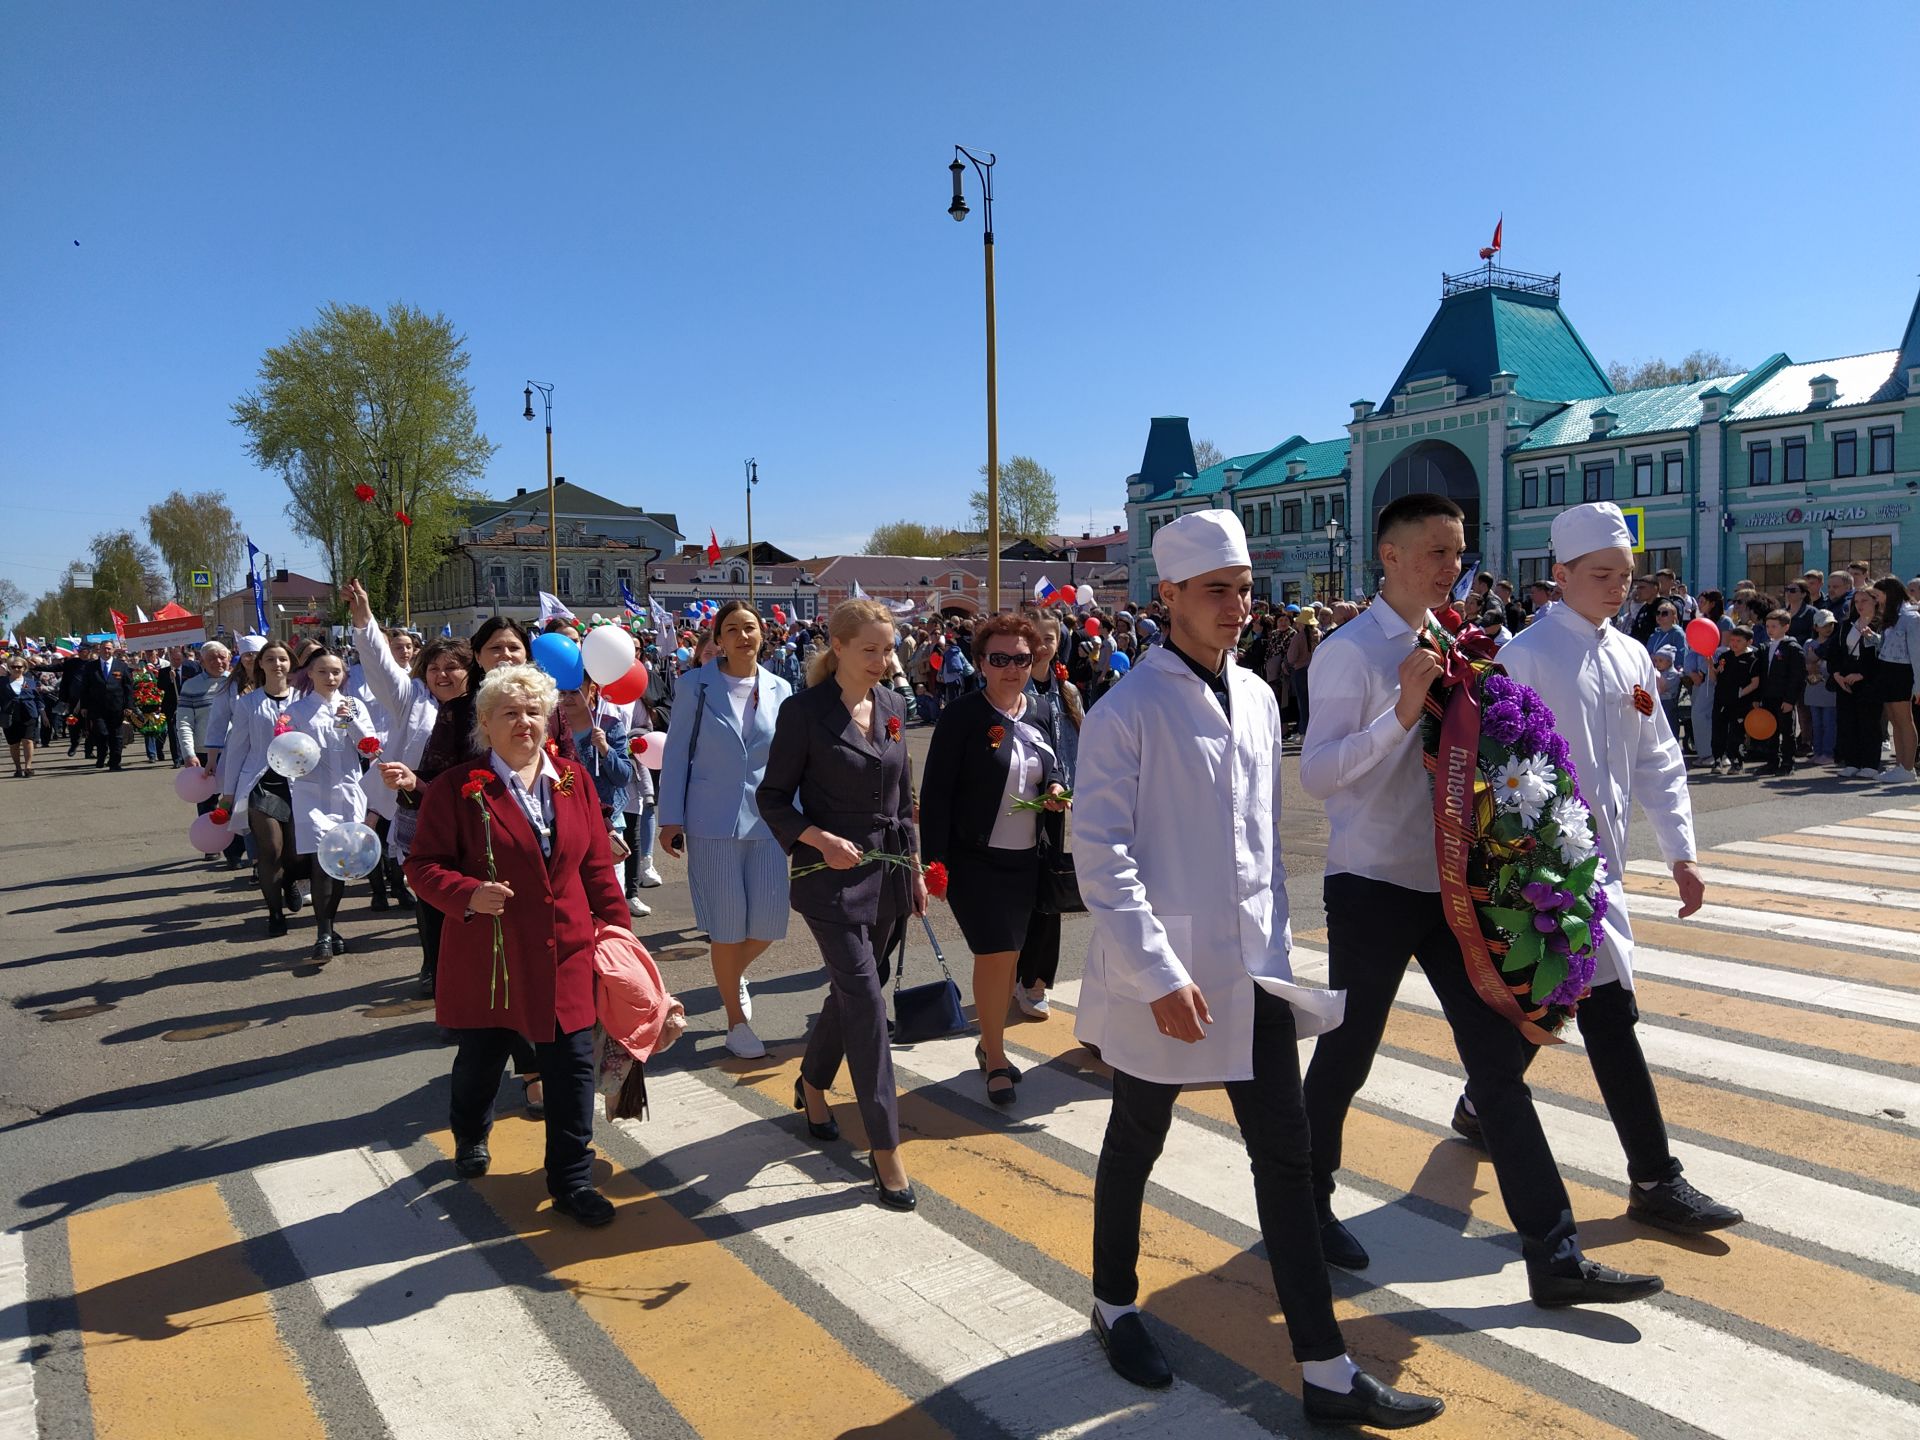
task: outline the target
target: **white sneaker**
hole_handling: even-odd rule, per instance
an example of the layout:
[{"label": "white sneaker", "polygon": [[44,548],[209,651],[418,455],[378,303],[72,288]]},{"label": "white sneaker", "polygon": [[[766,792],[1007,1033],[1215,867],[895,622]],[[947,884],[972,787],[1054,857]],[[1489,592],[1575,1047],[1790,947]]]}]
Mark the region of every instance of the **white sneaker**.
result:
[{"label": "white sneaker", "polygon": [[743,1022],[730,1028],[725,1039],[725,1045],[729,1052],[738,1058],[749,1059],[764,1058],[768,1052],[750,1026]]},{"label": "white sneaker", "polygon": [[662,878],[651,861],[646,861],[639,870],[636,879],[637,885],[641,888],[652,888],[659,887],[663,883]]},{"label": "white sneaker", "polygon": [[626,898],[629,909],[632,914],[638,917],[649,916],[652,912],[652,908],[637,895],[629,894]]},{"label": "white sneaker", "polygon": [[1911,784],[1916,783],[1916,771],[1895,765],[1882,772],[1879,778],[1883,783],[1892,784]]},{"label": "white sneaker", "polygon": [[1022,1013],[1030,1018],[1045,1019],[1050,1015],[1050,1007],[1047,992],[1044,986],[1025,987],[1017,986],[1015,992],[1016,1001]]},{"label": "white sneaker", "polygon": [[739,980],[738,998],[740,1009],[745,1019],[750,1021],[753,1015],[752,998],[744,976]]},{"label": "white sneaker", "polygon": [[1710,773],[1714,775],[1723,775],[1727,773],[1727,768],[1725,760],[1715,759],[1712,763],[1710,769]]},{"label": "white sneaker", "polygon": [[1839,767],[1835,772],[1838,778],[1854,778],[1861,773],[1856,767]]}]

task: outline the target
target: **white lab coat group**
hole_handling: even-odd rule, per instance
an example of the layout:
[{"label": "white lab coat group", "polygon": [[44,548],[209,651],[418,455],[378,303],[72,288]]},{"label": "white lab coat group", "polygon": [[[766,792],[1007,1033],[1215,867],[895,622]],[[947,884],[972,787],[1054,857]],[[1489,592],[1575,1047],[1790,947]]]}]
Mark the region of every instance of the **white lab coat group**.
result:
[{"label": "white lab coat group", "polygon": [[[384,632],[377,625],[365,628],[353,627],[353,640],[361,661],[358,667],[364,687],[376,703],[368,711],[383,744],[378,763],[400,763],[417,770],[441,708],[424,681],[414,677],[394,659]],[[397,810],[397,792],[386,786],[376,765],[369,768],[360,783],[370,810],[392,822]]]},{"label": "white lab coat group", "polygon": [[1648,714],[1635,704],[1635,689],[1657,697],[1656,674],[1648,648],[1610,625],[1595,626],[1561,603],[1537,619],[1499,652],[1499,661],[1512,678],[1537,692],[1555,716],[1555,730],[1566,740],[1580,788],[1594,818],[1598,848],[1606,862],[1608,907],[1593,985],[1616,981],[1631,989],[1633,940],[1624,885],[1629,819],[1636,798],[1654,829],[1657,844],[1667,864],[1697,858],[1684,757],[1659,703]]},{"label": "white lab coat group", "polygon": [[[1083,979],[1076,1034],[1118,1070],[1144,1080],[1179,1084],[1251,1079],[1255,976],[1291,981],[1285,876],[1277,828],[1280,811],[1280,715],[1270,686],[1229,661],[1231,722],[1203,681],[1170,648],[1147,648],[1131,673],[1088,712],[1080,737],[1073,828],[1077,874],[1094,927]],[[1214,1021],[1204,1039],[1191,1044],[1160,1034],[1150,1003],[1190,982],[1200,988]],[[1303,1037],[1326,1026],[1298,1004],[1295,1017]]]},{"label": "white lab coat group", "polygon": [[[234,796],[233,825],[236,830],[245,829],[249,794],[267,770],[267,757],[282,713],[291,728],[309,734],[320,746],[321,762],[307,775],[289,782],[296,853],[313,854],[320,835],[342,821],[363,822],[366,812],[357,742],[374,734],[370,717],[361,702],[342,693],[329,701],[310,693],[292,692],[283,704],[257,689],[237,698],[220,768],[221,793]],[[348,711],[343,719],[337,712],[343,707]]]}]

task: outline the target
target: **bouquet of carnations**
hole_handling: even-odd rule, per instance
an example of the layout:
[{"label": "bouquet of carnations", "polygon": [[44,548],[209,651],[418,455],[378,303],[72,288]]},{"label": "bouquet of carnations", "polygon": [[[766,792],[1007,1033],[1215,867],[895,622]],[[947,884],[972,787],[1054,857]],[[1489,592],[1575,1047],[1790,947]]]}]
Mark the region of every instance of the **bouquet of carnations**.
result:
[{"label": "bouquet of carnations", "polygon": [[1435,837],[1444,905],[1477,994],[1536,1043],[1553,1043],[1591,984],[1606,907],[1604,858],[1597,851],[1595,826],[1552,713],[1535,692],[1505,675],[1494,659],[1494,644],[1475,628],[1451,634],[1436,626],[1420,642],[1440,654],[1445,669],[1428,694],[1422,733],[1426,764],[1434,779]]}]

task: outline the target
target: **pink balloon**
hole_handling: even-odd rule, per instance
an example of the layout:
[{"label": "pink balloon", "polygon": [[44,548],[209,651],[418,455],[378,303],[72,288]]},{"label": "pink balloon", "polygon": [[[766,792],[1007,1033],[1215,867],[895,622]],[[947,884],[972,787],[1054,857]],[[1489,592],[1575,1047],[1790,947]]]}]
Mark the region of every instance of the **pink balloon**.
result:
[{"label": "pink balloon", "polygon": [[1097,617],[1089,616],[1084,623],[1085,633],[1096,638],[1101,632],[1101,622]]},{"label": "pink balloon", "polygon": [[1689,647],[1696,654],[1710,659],[1716,652],[1721,642],[1721,632],[1714,622],[1705,618],[1696,618],[1686,626],[1685,633]]},{"label": "pink balloon", "polygon": [[189,765],[176,772],[174,780],[176,795],[187,803],[196,804],[213,797],[219,793],[217,775],[197,765]]},{"label": "pink balloon", "polygon": [[232,838],[230,827],[217,824],[209,814],[197,816],[190,826],[188,838],[193,848],[203,854],[210,855],[224,851]]},{"label": "pink balloon", "polygon": [[661,771],[664,761],[665,736],[660,732],[646,732],[640,737],[641,747],[636,753],[636,757],[642,765],[655,772]]}]

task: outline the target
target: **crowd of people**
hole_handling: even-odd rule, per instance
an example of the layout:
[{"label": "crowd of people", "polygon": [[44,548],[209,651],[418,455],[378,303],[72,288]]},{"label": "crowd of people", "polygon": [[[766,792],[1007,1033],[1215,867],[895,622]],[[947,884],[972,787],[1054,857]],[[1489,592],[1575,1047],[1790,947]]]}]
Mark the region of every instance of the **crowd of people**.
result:
[{"label": "crowd of people", "polygon": [[[736,1058],[760,1059],[748,970],[799,914],[818,949],[828,985],[795,1082],[794,1104],[816,1142],[840,1140],[828,1096],[844,1065],[869,1140],[874,1197],[895,1210],[918,1203],[901,1150],[885,979],[907,923],[942,895],[970,950],[981,1098],[1015,1107],[1022,1075],[1005,1044],[1011,1014],[1048,1017],[1064,911],[1094,915],[1077,1034],[1114,1069],[1113,1106],[1095,1188],[1093,1323],[1117,1371],[1146,1387],[1170,1384],[1171,1370],[1135,1304],[1141,1205],[1182,1084],[1224,1081],[1250,1152],[1268,1258],[1314,1418],[1393,1426],[1431,1419],[1440,1402],[1389,1390],[1347,1359],[1324,1267],[1370,1263],[1332,1207],[1344,1120],[1383,1033],[1408,953],[1422,965],[1454,1032],[1467,1077],[1453,1128],[1489,1149],[1538,1304],[1616,1303],[1657,1292],[1659,1278],[1613,1272],[1583,1255],[1569,1200],[1523,1079],[1535,1047],[1476,993],[1441,904],[1419,723],[1450,635],[1472,635],[1551,706],[1589,796],[1612,924],[1592,928],[1601,957],[1577,1020],[1628,1158],[1632,1215],[1687,1234],[1740,1222],[1681,1175],[1636,1038],[1625,896],[1626,817],[1640,803],[1691,915],[1704,893],[1694,862],[1686,748],[1713,774],[1830,763],[1838,776],[1912,783],[1919,613],[1900,579],[1808,572],[1775,598],[1748,584],[1691,597],[1669,571],[1639,577],[1618,509],[1586,504],[1555,519],[1555,572],[1520,595],[1500,576],[1463,577],[1460,511],[1439,496],[1407,496],[1379,517],[1380,593],[1325,605],[1254,601],[1244,532],[1230,511],[1186,515],[1156,534],[1157,594],[1147,604],[903,620],[882,602],[856,597],[824,617],[771,624],[742,600],[677,634],[629,622],[648,677],[640,697],[616,702],[582,672],[565,688],[534,661],[546,631],[586,638],[570,616],[539,628],[495,616],[465,640],[381,626],[361,585],[349,583],[344,643],[260,637],[136,655],[112,643],[8,654],[4,720],[18,778],[57,737],[111,771],[138,734],[151,764],[203,765],[219,782],[201,808],[232,829],[226,865],[252,864],[269,938],[311,907],[316,970],[346,949],[336,923],[346,884],[314,859],[331,828],[366,822],[382,840],[370,904],[411,910],[420,942],[419,986],[453,1040],[450,1113],[459,1175],[485,1174],[498,1090],[509,1062],[547,1135],[545,1176],[557,1210],[591,1226],[616,1218],[592,1182],[597,953],[648,913],[661,851],[682,865]],[[1280,758],[1290,743],[1331,824],[1326,883],[1331,979],[1345,1010],[1331,1017],[1292,982],[1280,821]],[[268,759],[285,734],[307,736],[318,759],[290,775]],[[903,732],[932,729],[917,780]],[[1326,1030],[1303,1077],[1296,1040]],[[1614,718],[1625,696],[1644,723]]]}]

